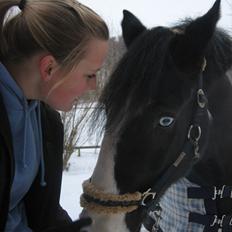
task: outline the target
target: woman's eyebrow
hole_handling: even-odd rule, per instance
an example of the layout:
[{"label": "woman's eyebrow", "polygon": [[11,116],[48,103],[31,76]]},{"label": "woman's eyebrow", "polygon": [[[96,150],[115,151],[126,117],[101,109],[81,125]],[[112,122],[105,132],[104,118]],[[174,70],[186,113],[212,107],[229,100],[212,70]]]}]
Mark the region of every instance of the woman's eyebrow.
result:
[{"label": "woman's eyebrow", "polygon": [[96,72],[100,71],[102,67],[101,67],[97,69],[91,69],[91,71]]}]

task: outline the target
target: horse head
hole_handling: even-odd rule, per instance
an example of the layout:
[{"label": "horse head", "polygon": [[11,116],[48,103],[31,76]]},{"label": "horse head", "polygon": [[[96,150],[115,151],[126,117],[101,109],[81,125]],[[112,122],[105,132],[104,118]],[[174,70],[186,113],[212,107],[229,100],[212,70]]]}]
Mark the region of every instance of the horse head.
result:
[{"label": "horse head", "polygon": [[229,66],[229,62],[215,62],[217,46],[225,50],[225,46],[215,45],[219,38],[226,40],[224,33],[215,29],[220,16],[220,1],[217,0],[211,9],[204,15],[194,20],[188,20],[172,28],[158,27],[147,29],[138,18],[125,9],[122,24],[123,37],[127,48],[127,51],[117,66],[105,88],[99,102],[99,111],[103,110],[106,118],[105,133],[98,161],[91,178],[84,183],[84,193],[81,200],[83,205],[88,211],[94,222],[90,231],[100,232],[133,232],[140,231],[142,221],[146,213],[146,200],[160,196],[171,183],[164,184],[160,192],[150,192],[149,189],[157,185],[170,167],[179,165],[184,159],[185,153],[191,153],[191,161],[187,169],[182,167],[171,179],[173,183],[179,178],[190,173],[193,165],[203,157],[208,143],[211,117],[206,98],[211,84],[210,76],[222,77]]}]

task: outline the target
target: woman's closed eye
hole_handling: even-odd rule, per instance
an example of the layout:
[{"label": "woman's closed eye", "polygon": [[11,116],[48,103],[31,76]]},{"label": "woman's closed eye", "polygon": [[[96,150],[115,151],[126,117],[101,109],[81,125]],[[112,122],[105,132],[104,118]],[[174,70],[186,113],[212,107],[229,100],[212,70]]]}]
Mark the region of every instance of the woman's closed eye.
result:
[{"label": "woman's closed eye", "polygon": [[96,78],[96,74],[89,74],[91,75],[87,75],[88,80],[89,79],[93,79]]}]

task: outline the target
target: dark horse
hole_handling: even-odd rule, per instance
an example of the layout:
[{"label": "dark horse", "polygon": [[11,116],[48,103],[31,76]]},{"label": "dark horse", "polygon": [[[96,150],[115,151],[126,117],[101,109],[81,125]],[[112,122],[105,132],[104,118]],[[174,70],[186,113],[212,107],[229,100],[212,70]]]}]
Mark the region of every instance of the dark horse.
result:
[{"label": "dark horse", "polygon": [[[106,117],[105,135],[98,161],[91,179],[84,183],[84,193],[82,197],[82,204],[95,221],[89,231],[100,232],[135,232],[140,231],[141,225],[147,213],[147,205],[152,208],[157,228],[162,231],[217,231],[232,231],[232,197],[232,89],[229,71],[232,65],[232,42],[230,36],[221,29],[216,29],[216,25],[220,15],[220,1],[217,0],[213,6],[205,15],[194,20],[187,19],[182,23],[171,28],[159,27],[148,29],[130,12],[124,10],[124,18],[122,22],[123,38],[128,49],[113,73],[100,98],[100,111],[104,110]],[[159,207],[162,217],[157,217],[155,206]],[[155,199],[149,201],[150,196]]]}]

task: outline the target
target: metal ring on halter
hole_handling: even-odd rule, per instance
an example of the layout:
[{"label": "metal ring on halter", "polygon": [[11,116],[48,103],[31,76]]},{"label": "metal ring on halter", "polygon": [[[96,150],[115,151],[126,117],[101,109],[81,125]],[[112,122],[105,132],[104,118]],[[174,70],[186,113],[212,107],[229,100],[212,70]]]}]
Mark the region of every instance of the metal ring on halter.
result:
[{"label": "metal ring on halter", "polygon": [[[198,142],[201,136],[201,127],[198,125],[191,125],[188,132],[188,139],[193,142]],[[193,137],[191,133],[193,130],[193,129],[197,129],[197,133],[195,137]]]},{"label": "metal ring on halter", "polygon": [[151,189],[150,187],[146,192],[144,192],[142,196],[142,200],[141,204],[142,206],[146,206],[147,204],[146,203],[146,199],[149,197],[151,197],[152,200],[154,200],[156,195],[156,192],[151,192],[150,193]]},{"label": "metal ring on halter", "polygon": [[26,4],[26,0],[21,0],[18,6],[21,11],[23,10]]},{"label": "metal ring on halter", "polygon": [[206,105],[206,100],[204,92],[202,89],[199,89],[197,92],[197,100],[199,107],[204,108]]}]

